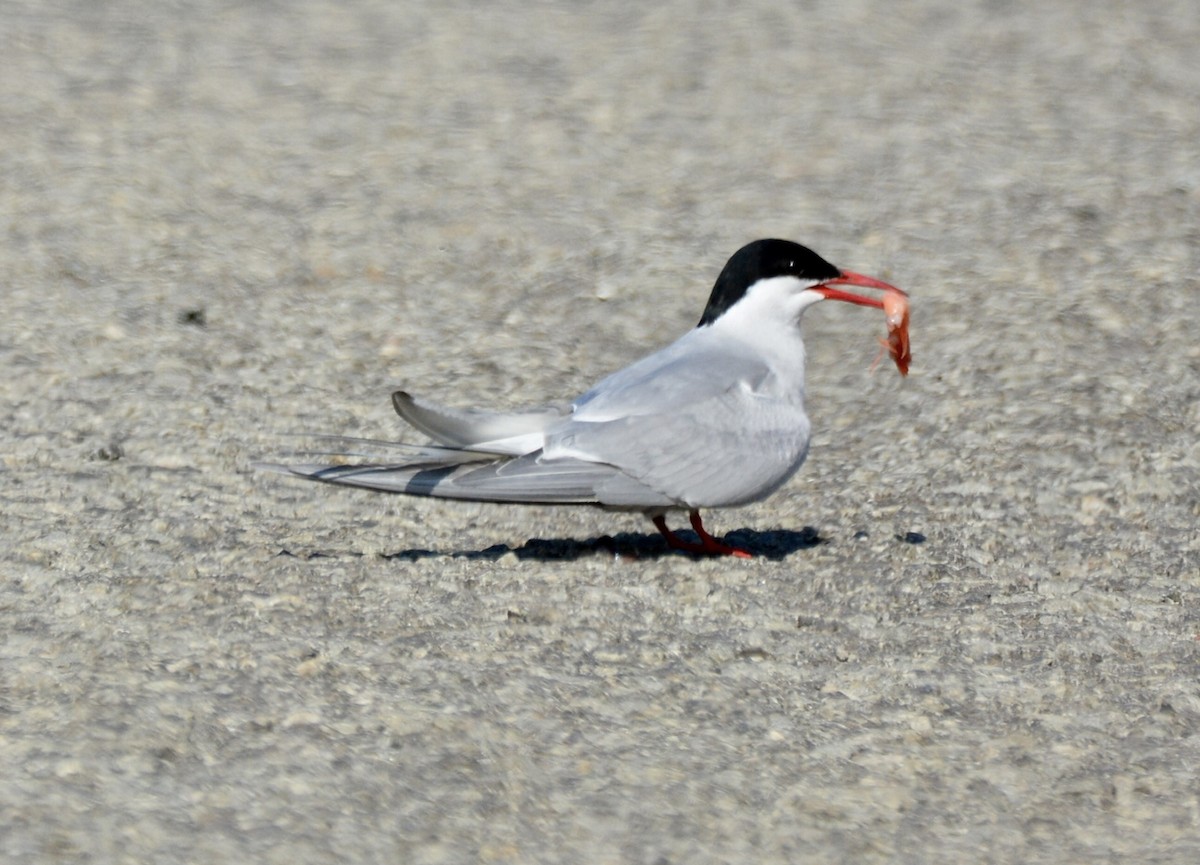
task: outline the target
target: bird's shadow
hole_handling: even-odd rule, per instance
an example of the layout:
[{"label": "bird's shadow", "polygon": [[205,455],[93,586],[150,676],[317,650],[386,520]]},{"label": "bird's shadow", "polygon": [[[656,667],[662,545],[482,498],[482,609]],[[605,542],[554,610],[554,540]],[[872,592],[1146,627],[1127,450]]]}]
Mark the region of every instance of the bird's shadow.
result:
[{"label": "bird's shadow", "polygon": [[[571,561],[601,555],[627,560],[654,560],[668,555],[700,559],[707,557],[669,548],[661,535],[642,533],[621,533],[614,536],[602,536],[585,540],[569,538],[532,538],[519,547],[498,544],[479,550],[436,550],[425,548],[412,548],[378,554],[383,559],[412,561],[431,558],[455,558],[473,560],[497,560],[512,553],[518,560],[549,561]],[[786,530],[759,531],[747,528],[735,530],[724,536],[724,542],[749,553],[755,558],[779,561],[796,552],[814,547],[824,542],[814,527],[807,526],[798,531]],[[317,551],[297,553],[284,549],[279,554],[308,559],[338,557],[344,555],[362,556],[362,553],[341,553],[334,551]],[[677,535],[686,540],[698,540],[692,532],[680,531]]]}]

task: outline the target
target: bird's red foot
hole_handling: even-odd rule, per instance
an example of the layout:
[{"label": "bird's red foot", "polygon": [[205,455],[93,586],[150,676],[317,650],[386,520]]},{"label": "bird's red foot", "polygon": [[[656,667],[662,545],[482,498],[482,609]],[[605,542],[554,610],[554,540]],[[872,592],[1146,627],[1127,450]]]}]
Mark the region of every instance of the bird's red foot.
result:
[{"label": "bird's red foot", "polygon": [[691,510],[690,515],[690,522],[700,539],[700,543],[695,543],[681,539],[667,527],[664,514],[653,517],[653,523],[666,540],[670,548],[702,555],[726,555],[749,559],[753,557],[751,553],[724,543],[711,536],[704,527],[698,510]]}]

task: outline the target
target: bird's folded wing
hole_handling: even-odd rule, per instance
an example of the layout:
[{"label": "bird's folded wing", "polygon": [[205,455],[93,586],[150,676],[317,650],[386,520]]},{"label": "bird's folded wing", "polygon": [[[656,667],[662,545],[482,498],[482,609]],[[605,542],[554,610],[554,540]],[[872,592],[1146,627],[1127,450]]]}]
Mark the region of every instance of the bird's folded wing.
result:
[{"label": "bird's folded wing", "polygon": [[570,421],[548,438],[546,452],[552,456],[610,463],[619,467],[624,473],[670,499],[694,507],[734,506],[757,500],[775,490],[797,469],[807,453],[810,425],[801,405],[757,397],[745,388],[736,388],[666,413],[632,415],[601,422]]},{"label": "bird's folded wing", "polygon": [[314,480],[387,492],[465,500],[533,504],[595,504],[636,509],[670,506],[677,503],[647,487],[611,465],[572,459],[545,460],[540,453],[499,460],[489,455],[459,450],[442,462],[432,460],[410,463],[264,465],[259,468],[294,474]]}]

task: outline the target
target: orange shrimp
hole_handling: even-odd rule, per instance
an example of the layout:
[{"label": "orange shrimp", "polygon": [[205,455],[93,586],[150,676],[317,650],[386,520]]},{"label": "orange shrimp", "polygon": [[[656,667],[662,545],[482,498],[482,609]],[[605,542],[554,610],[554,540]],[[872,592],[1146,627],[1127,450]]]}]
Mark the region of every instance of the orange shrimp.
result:
[{"label": "orange shrimp", "polygon": [[[882,300],[882,304],[888,329],[887,339],[880,338],[882,349],[887,351],[902,376],[906,376],[911,362],[908,328],[909,322],[909,306],[907,296],[897,291],[887,291]],[[878,357],[872,367],[878,363]]]}]

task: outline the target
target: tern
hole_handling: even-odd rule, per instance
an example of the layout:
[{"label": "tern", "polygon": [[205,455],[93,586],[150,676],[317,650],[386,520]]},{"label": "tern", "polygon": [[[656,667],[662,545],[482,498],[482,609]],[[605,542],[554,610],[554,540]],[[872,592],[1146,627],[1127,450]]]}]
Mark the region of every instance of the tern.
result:
[{"label": "tern", "polygon": [[[729,259],[716,281],[698,324],[675,342],[610,375],[572,401],[516,411],[450,408],[397,390],[391,398],[399,417],[431,440],[428,445],[370,442],[399,452],[400,459],[351,464],[268,465],[263,467],[313,480],[385,492],[495,503],[587,505],[646,513],[671,548],[701,555],[751,556],[707,533],[699,509],[741,506],[764,499],[788,481],[808,456],[811,427],[805,408],[805,349],[799,324],[807,308],[829,299],[883,309],[887,314],[893,358],[904,374],[910,358],[907,341],[907,293],[883,281],[836,267],[806,247],[787,240],[765,239],[746,244]],[[666,514],[686,510],[699,542],[684,540],[667,527]],[[847,291],[847,287],[882,290],[883,299]]]}]

